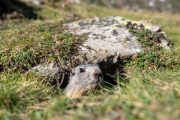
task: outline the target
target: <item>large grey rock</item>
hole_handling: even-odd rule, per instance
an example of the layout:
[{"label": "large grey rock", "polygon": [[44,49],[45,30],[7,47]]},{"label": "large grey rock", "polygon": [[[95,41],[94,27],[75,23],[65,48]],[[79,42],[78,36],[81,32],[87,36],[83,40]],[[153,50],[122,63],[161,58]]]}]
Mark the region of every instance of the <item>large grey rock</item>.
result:
[{"label": "large grey rock", "polygon": [[119,57],[125,57],[137,54],[143,51],[143,49],[141,45],[137,40],[136,36],[130,32],[126,26],[127,26],[128,22],[135,23],[139,25],[143,25],[146,29],[148,29],[153,32],[160,32],[159,33],[164,35],[163,39],[159,40],[161,41],[160,46],[165,47],[163,48],[168,49],[168,42],[164,33],[162,32],[160,27],[151,24],[143,21],[134,21],[126,20],[120,17],[105,17],[103,18],[97,18],[85,20],[82,20],[74,22],[64,25],[67,31],[77,35],[87,35],[87,39],[80,48],[82,49],[81,53],[85,55],[89,59],[86,61],[93,63],[97,63],[103,61],[107,61],[109,57],[113,58],[113,62],[116,63]]}]

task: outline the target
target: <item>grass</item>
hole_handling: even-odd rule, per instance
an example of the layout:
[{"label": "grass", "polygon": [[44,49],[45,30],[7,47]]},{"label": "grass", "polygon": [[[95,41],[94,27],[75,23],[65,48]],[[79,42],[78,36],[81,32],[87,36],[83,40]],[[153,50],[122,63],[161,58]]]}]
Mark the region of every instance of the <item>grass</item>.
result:
[{"label": "grass", "polygon": [[[9,68],[9,67],[18,69],[27,70],[32,67],[40,63],[45,63],[60,60],[57,58],[60,58],[62,62],[63,61],[67,61],[69,57],[70,58],[72,53],[77,49],[77,45],[79,42],[79,44],[83,41],[83,37],[81,36],[75,36],[69,33],[63,32],[62,25],[62,23],[56,24],[52,24],[48,23],[45,25],[46,24],[34,25],[30,25],[27,29],[27,30],[22,29],[10,31],[2,31],[1,34],[1,39],[0,43],[1,43],[0,61],[1,67],[2,65],[4,69]],[[9,33],[7,34],[4,33]]]},{"label": "grass", "polygon": [[[32,73],[25,73],[28,69],[40,63],[50,62],[54,60],[59,61],[66,61],[77,48],[73,46],[76,43],[80,44],[84,40],[84,36],[75,36],[64,32],[62,28],[62,24],[59,20],[66,20],[66,15],[71,14],[69,10],[60,10],[56,7],[44,6],[38,12],[44,20],[25,20],[9,22],[0,27],[0,37],[0,115],[0,119],[4,120],[27,119],[37,120],[46,119],[78,119],[105,119],[140,120],[176,120],[180,119],[180,51],[180,31],[180,16],[175,14],[173,15],[166,13],[153,13],[149,12],[145,13],[138,13],[115,9],[108,9],[100,7],[84,6],[72,6],[71,10],[75,14],[79,15],[84,18],[87,18],[97,16],[109,16],[116,15],[135,20],[147,19],[156,24],[160,24],[168,35],[168,36],[173,44],[171,51],[157,51],[157,45],[149,49],[146,45],[145,52],[134,58],[125,65],[125,74],[126,78],[122,78],[120,74],[118,73],[113,76],[118,82],[118,84],[112,88],[107,88],[105,87],[98,91],[88,93],[87,96],[84,96],[78,99],[69,99],[64,96],[61,91],[55,89],[47,83],[45,81],[43,77]],[[155,45],[155,43],[146,42],[145,38],[150,35],[149,31],[143,30],[134,34],[138,36],[140,42],[147,45],[151,44]],[[43,13],[48,12],[48,15]]]}]

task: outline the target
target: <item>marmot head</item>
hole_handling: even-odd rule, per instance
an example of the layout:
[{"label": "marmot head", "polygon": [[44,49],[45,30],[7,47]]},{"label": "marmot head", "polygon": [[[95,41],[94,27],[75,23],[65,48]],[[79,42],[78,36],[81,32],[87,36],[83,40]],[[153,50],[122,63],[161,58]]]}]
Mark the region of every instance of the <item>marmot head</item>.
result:
[{"label": "marmot head", "polygon": [[65,94],[67,97],[76,98],[81,96],[87,92],[89,90],[94,89],[99,86],[102,81],[103,77],[102,75],[102,71],[100,69],[98,65],[94,64],[88,64],[84,65],[80,65],[73,69],[72,68],[72,73],[71,71],[69,82],[66,88],[65,89]]}]

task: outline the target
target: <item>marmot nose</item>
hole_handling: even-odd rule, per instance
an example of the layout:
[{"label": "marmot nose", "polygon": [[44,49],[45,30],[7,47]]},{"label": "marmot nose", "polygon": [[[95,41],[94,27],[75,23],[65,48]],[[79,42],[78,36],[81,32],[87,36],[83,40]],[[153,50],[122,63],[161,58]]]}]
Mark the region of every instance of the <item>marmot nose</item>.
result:
[{"label": "marmot nose", "polygon": [[97,83],[98,83],[102,82],[103,78],[103,76],[102,72],[99,68],[95,68],[97,69],[94,69],[93,74],[93,79],[95,79]]},{"label": "marmot nose", "polygon": [[99,80],[103,77],[102,72],[100,69],[95,69],[94,74],[94,78]]},{"label": "marmot nose", "polygon": [[102,77],[102,73],[96,73],[93,75],[97,78],[98,78]]},{"label": "marmot nose", "polygon": [[103,81],[103,77],[102,72],[98,72],[100,73],[96,73],[94,74],[94,78],[95,78],[97,83],[101,83]]}]

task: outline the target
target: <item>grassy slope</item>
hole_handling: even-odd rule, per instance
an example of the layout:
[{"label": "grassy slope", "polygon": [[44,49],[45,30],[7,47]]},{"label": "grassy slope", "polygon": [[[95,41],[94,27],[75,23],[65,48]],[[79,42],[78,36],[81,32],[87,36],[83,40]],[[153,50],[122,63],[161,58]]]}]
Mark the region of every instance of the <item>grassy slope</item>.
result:
[{"label": "grassy slope", "polygon": [[[155,69],[147,67],[142,69],[138,66],[136,58],[133,62],[127,64],[125,68],[126,72],[125,74],[130,82],[126,82],[126,79],[122,78],[118,75],[114,75],[119,82],[119,84],[113,88],[105,88],[95,93],[89,93],[88,95],[76,100],[70,100],[64,97],[61,93],[57,93],[54,89],[41,82],[42,77],[32,74],[27,74],[10,69],[6,70],[0,74],[0,119],[27,119],[25,118],[36,120],[44,118],[45,119],[62,119],[66,118],[71,119],[82,119],[86,118],[97,119],[119,119],[119,118],[127,120],[135,119],[157,120],[155,119],[172,120],[180,119],[180,68],[179,64],[180,56],[180,15],[172,15],[165,13],[138,13],[114,9],[84,7],[74,6],[71,12],[78,14],[85,18],[97,16],[109,16],[116,15],[135,20],[143,20],[141,19],[151,20],[153,23],[160,24],[167,33],[174,45],[171,52],[165,52],[165,61],[170,63],[170,67],[159,69]],[[8,55],[18,61],[20,60],[25,62],[20,63],[20,68],[25,65],[27,68],[33,64],[26,65],[27,58],[32,58],[36,61],[37,52],[41,51],[42,53],[46,52],[46,48],[51,48],[52,43],[51,38],[54,34],[61,34],[61,30],[53,29],[52,28],[50,23],[55,23],[55,25],[59,25],[58,20],[64,18],[70,12],[44,6],[44,9],[38,12],[46,19],[42,21],[26,21],[8,24],[1,28],[0,35],[1,36],[0,40],[1,44],[0,49],[6,52],[5,57],[2,57],[1,62],[7,63]],[[29,54],[26,50],[26,45],[35,46],[34,54]],[[13,52],[9,55],[7,49],[13,47]],[[52,60],[48,53],[47,60]],[[48,17],[44,10],[48,10]],[[27,52],[20,53],[23,49]],[[44,22],[46,25],[44,28]],[[49,44],[43,44],[44,42]],[[41,49],[45,47],[45,50]],[[174,64],[171,64],[173,60]]]}]

